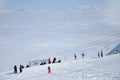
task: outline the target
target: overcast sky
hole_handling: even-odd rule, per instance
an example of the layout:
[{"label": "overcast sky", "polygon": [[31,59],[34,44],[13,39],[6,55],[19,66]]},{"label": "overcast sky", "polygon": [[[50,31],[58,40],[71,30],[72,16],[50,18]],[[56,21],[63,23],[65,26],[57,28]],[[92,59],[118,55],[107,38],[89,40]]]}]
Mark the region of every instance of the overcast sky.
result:
[{"label": "overcast sky", "polygon": [[24,64],[28,61],[34,59],[41,59],[51,57],[53,57],[58,54],[58,55],[65,50],[79,46],[83,45],[89,42],[103,38],[107,36],[115,34],[119,32],[120,30],[120,0],[0,0],[0,67],[0,71],[4,71],[8,68],[4,66],[12,67],[16,64],[18,65],[23,63]]}]

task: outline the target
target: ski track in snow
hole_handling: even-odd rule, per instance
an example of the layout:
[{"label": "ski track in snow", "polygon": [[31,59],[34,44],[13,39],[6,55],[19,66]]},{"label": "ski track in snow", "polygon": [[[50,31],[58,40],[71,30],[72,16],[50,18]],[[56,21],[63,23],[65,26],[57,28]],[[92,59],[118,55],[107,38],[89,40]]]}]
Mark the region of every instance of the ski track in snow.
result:
[{"label": "ski track in snow", "polygon": [[[36,66],[28,68],[23,70],[23,73],[19,74],[21,73],[15,74],[7,72],[3,73],[0,74],[0,80],[120,80],[120,62],[119,57],[120,59],[120,54],[115,54],[117,55],[106,56],[103,58],[90,59],[86,59],[80,60],[82,59],[68,61],[59,63],[51,64],[40,66]],[[51,66],[52,72],[51,74],[47,74],[47,67],[50,66]]]}]

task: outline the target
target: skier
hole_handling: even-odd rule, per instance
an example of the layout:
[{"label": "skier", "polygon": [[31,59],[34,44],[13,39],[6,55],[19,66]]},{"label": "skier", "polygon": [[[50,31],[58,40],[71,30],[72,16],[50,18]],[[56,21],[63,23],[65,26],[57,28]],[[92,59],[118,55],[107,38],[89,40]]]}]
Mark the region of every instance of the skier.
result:
[{"label": "skier", "polygon": [[103,51],[101,49],[101,57],[103,57]]},{"label": "skier", "polygon": [[98,56],[100,59],[100,54],[98,50]]},{"label": "skier", "polygon": [[19,69],[21,74],[23,67],[20,63],[20,65]]},{"label": "skier", "polygon": [[85,53],[82,53],[82,57],[83,59],[85,55],[83,54]]},{"label": "skier", "polygon": [[17,73],[17,66],[15,64],[14,69],[14,73]]},{"label": "skier", "polygon": [[51,69],[49,65],[48,67],[48,74],[52,73],[51,72]]},{"label": "skier", "polygon": [[61,59],[59,59],[58,62],[59,64],[61,61]]},{"label": "skier", "polygon": [[55,63],[56,61],[56,59],[55,56],[52,63]]},{"label": "skier", "polygon": [[48,58],[48,64],[51,64],[51,60],[52,59]]},{"label": "skier", "polygon": [[74,55],[75,61],[77,57],[75,53]]},{"label": "skier", "polygon": [[29,68],[31,66],[27,65],[26,64],[26,68]]}]

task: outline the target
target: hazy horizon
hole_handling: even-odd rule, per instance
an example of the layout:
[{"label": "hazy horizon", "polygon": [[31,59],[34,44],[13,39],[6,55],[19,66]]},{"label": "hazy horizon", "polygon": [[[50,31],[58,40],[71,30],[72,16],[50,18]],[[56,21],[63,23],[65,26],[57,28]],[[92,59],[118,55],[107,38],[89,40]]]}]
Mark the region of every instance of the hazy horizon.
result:
[{"label": "hazy horizon", "polygon": [[8,67],[12,67],[11,68],[15,65],[24,64],[28,61],[32,59],[36,59],[43,58],[52,57],[56,55],[60,55],[61,52],[78,46],[81,46],[87,43],[97,40],[101,39],[114,34],[119,33],[120,29],[120,1],[118,0],[99,0],[101,1],[95,0],[62,0],[58,1],[54,0],[34,0],[36,1],[30,0],[0,0],[0,71],[3,71],[8,70]]}]

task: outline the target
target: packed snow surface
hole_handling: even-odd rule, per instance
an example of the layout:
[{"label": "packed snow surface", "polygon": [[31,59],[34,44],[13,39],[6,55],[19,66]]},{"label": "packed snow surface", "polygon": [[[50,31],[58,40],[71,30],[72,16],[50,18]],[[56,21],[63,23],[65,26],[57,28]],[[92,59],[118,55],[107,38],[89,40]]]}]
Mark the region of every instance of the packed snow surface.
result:
[{"label": "packed snow surface", "polygon": [[[120,80],[120,54],[115,54],[117,55],[105,56],[102,58],[86,59],[80,59],[68,61],[59,63],[43,65],[44,66],[36,66],[24,69],[22,73],[21,74],[19,73],[15,74],[11,72],[5,72],[0,74],[0,80]],[[47,70],[48,66],[50,66],[52,70],[52,73],[50,74],[48,74]]]}]

